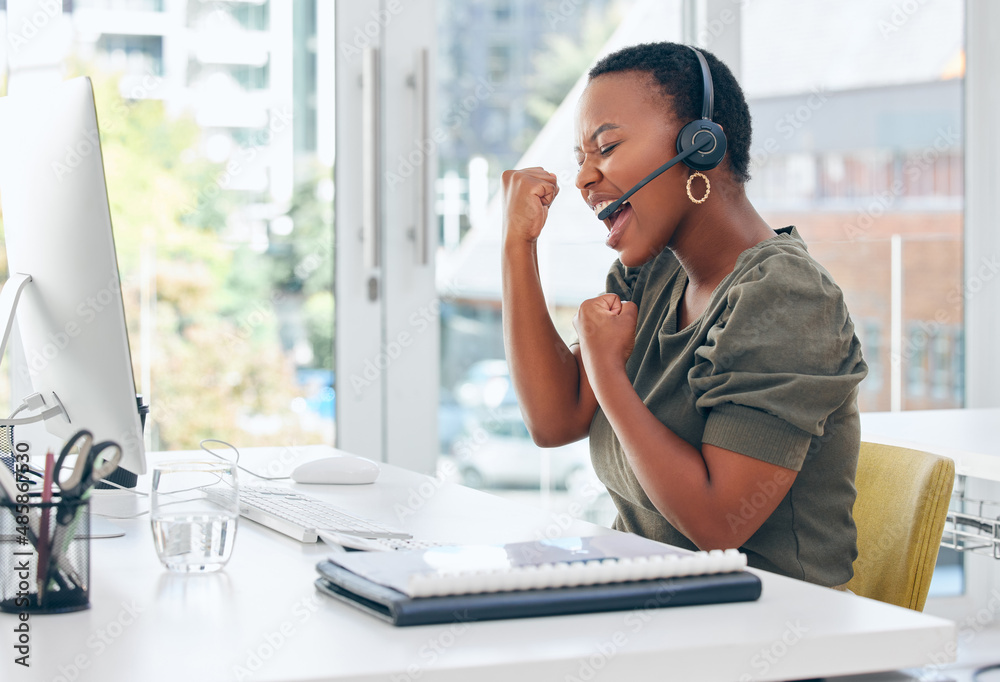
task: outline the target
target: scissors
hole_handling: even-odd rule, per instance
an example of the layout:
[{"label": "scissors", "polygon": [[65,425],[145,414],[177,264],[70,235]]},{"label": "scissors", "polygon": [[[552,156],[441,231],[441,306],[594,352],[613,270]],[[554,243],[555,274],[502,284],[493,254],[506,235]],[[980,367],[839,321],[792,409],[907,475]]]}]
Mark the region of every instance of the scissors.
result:
[{"label": "scissors", "polygon": [[[55,465],[57,483],[64,501],[78,501],[87,497],[92,487],[102,479],[109,475],[117,468],[122,456],[121,446],[112,441],[104,441],[94,445],[92,432],[86,430],[80,430],[63,447]],[[79,443],[78,456],[69,476],[61,479],[57,474],[63,470],[65,459]],[[114,448],[114,454],[110,457],[106,456],[105,451]]]},{"label": "scissors", "polygon": [[[83,587],[83,582],[78,574],[67,563],[63,557],[75,534],[83,506],[82,502],[89,498],[91,490],[95,484],[112,473],[118,466],[122,453],[121,446],[111,440],[94,444],[92,433],[87,430],[80,430],[63,447],[55,464],[55,480],[61,492],[61,499],[57,508],[57,523],[52,542],[48,570],[44,573],[50,578],[62,568],[77,586]],[[78,446],[78,456],[68,477],[60,477],[67,456]],[[105,452],[114,448],[114,453],[109,457]]]}]

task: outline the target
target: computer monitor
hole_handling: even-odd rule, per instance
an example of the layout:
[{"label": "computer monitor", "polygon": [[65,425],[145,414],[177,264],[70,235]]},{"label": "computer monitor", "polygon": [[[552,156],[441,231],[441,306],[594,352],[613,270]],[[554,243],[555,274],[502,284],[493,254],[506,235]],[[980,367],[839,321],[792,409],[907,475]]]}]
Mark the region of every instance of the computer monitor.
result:
[{"label": "computer monitor", "polygon": [[[92,432],[96,440],[114,440],[124,450],[118,474],[112,480],[127,487],[135,487],[137,474],[146,473],[140,409],[132,369],[91,79],[78,77],[55,88],[0,98],[0,193],[9,277],[0,296],[9,306],[13,300],[27,367],[20,368],[49,407],[62,407],[44,420],[47,431],[66,440],[82,427]],[[4,340],[11,327],[0,309],[0,325],[6,324]],[[13,289],[23,284],[19,302]],[[12,396],[15,405],[24,396]],[[30,275],[29,283],[17,275]]]}]

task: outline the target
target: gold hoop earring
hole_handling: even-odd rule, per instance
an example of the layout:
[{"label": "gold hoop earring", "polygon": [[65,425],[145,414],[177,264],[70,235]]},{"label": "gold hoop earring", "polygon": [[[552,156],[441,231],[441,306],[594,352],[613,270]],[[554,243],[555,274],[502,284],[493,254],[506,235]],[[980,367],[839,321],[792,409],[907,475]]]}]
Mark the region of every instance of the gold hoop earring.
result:
[{"label": "gold hoop earring", "polygon": [[[695,171],[688,179],[686,185],[688,199],[696,204],[701,204],[705,202],[710,194],[711,188],[708,177],[699,171]],[[695,177],[699,177],[703,179],[706,185],[706,190],[704,196],[697,200],[692,194],[691,187],[692,182]]]}]

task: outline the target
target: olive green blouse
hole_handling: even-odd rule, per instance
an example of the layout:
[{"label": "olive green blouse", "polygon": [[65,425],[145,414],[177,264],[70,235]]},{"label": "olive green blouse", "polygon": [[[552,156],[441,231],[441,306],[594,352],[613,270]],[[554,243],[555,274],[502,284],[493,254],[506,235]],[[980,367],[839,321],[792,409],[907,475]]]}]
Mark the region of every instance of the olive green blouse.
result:
[{"label": "olive green blouse", "polygon": [[[734,528],[749,522],[792,470],[799,474],[774,512],[741,548],[752,566],[827,586],[841,585],[851,578],[856,551],[856,531],[851,513],[856,493],[854,481],[860,438],[857,391],[868,370],[841,291],[828,272],[812,258],[794,228],[786,228],[741,254],[732,273],[719,284],[702,316],[684,329],[678,329],[679,305],[688,276],[668,248],[642,267],[627,268],[616,260],[607,277],[607,291],[639,305],[635,348],[625,367],[636,392],[662,423],[699,450],[707,443],[783,467],[774,480],[762,483],[727,519]],[[691,549],[697,547],[658,512],[641,487],[603,411],[598,409],[590,428],[590,450],[595,469],[617,506],[616,528]]]}]

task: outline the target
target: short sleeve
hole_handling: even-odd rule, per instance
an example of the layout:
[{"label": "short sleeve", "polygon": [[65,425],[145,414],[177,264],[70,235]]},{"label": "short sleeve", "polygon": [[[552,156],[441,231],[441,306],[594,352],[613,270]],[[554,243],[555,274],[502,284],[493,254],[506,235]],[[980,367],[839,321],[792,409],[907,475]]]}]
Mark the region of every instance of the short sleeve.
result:
[{"label": "short sleeve", "polygon": [[765,258],[728,291],[726,308],[709,331],[704,344],[695,351],[695,364],[687,374],[698,411],[707,416],[703,442],[799,471],[813,436],[823,436],[827,418],[850,398],[868,371],[841,292],[828,273],[807,255],[783,251]]}]

